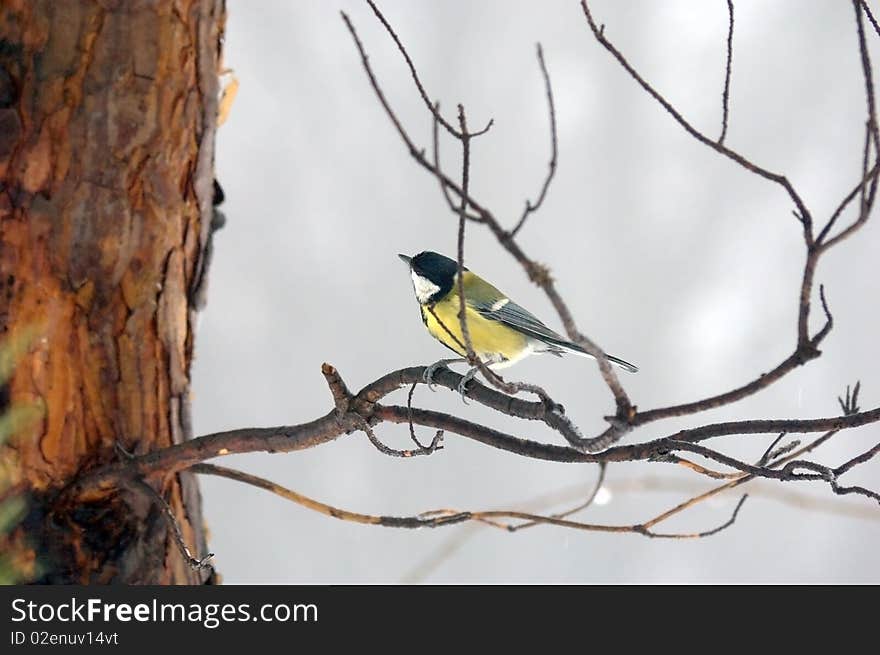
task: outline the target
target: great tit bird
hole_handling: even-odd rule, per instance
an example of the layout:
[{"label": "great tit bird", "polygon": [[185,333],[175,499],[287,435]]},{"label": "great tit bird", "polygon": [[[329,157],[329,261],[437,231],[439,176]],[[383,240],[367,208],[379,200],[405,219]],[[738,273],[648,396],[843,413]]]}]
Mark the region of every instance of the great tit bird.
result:
[{"label": "great tit bird", "polygon": [[[592,357],[583,348],[550,329],[530,312],[510,299],[498,289],[465,267],[462,279],[465,298],[465,316],[474,352],[493,370],[508,367],[533,353],[549,353],[559,356],[567,352],[582,356]],[[401,254],[397,255],[409,266],[416,298],[419,303],[422,319],[429,333],[447,347],[462,357],[466,357],[466,347],[458,316],[460,305],[457,278],[459,269],[456,261],[435,252],[425,251],[411,257]],[[610,355],[606,355],[610,362],[630,372],[638,371],[635,365]],[[473,378],[474,368],[465,379]]]}]

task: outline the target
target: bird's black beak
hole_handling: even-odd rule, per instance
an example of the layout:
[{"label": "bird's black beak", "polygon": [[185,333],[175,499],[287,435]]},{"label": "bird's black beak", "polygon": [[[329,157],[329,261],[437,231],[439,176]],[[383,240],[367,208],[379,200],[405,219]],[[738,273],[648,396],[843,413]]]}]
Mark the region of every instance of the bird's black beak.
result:
[{"label": "bird's black beak", "polygon": [[403,254],[398,254],[398,256],[402,261],[408,265],[410,265],[411,261],[411,257],[408,256]]}]

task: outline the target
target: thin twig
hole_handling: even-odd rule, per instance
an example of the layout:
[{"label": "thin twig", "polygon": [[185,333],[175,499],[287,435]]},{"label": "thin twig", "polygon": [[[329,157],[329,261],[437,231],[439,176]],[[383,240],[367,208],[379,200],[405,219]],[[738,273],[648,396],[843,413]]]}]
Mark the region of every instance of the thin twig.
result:
[{"label": "thin twig", "polygon": [[[461,210],[455,205],[441,171],[439,149],[439,122],[438,118],[440,105],[439,101],[434,104],[435,110],[432,122],[433,166],[434,170],[438,172],[437,177],[444,198],[452,213],[458,216]],[[479,216],[466,212],[467,219],[476,222],[482,222],[483,219]]]},{"label": "thin twig", "polygon": [[468,201],[470,162],[470,142],[471,136],[468,131],[465,111],[463,105],[458,104],[458,117],[462,149],[461,200],[459,210],[459,220],[457,242],[457,256],[458,270],[456,278],[459,306],[458,319],[465,347],[464,355],[472,366],[477,363],[477,356],[473,348],[466,315],[467,304],[464,289],[464,252],[466,217]]},{"label": "thin twig", "polygon": [[412,401],[413,395],[418,383],[414,382],[410,388],[407,397],[407,408],[410,414],[409,426],[409,431],[411,439],[418,449],[422,450],[431,451],[442,449],[443,430],[437,430],[431,442],[428,446],[423,445],[417,437],[411,415],[412,409]]},{"label": "thin twig", "polygon": [[877,123],[877,116],[874,84],[872,67],[864,29],[862,11],[868,9],[861,0],[853,0],[853,7],[855,15],[860,59],[865,86],[865,90],[868,118],[868,120],[875,132],[878,128]]},{"label": "thin twig", "polygon": [[880,26],[869,8],[866,0],[861,0],[861,6],[873,28],[879,37],[880,35]]},{"label": "thin twig", "polygon": [[782,432],[771,442],[757,462],[757,466],[765,466],[773,457],[772,455],[777,444],[785,437],[786,433]]},{"label": "thin twig", "polygon": [[[755,394],[771,385],[798,367],[820,356],[818,348],[833,328],[833,316],[829,309],[823,286],[820,286],[820,299],[826,318],[825,324],[815,335],[798,344],[794,352],[769,372],[761,374],[751,381],[740,387],[724,393],[687,403],[638,412],[630,421],[630,426],[635,427],[659,420],[673,417],[684,416],[731,404]],[[812,287],[812,277],[818,250],[808,256],[800,297],[800,313],[799,326],[806,326],[806,319],[809,315],[808,289]]]},{"label": "thin twig", "polygon": [[732,479],[740,476],[741,474],[737,472],[722,472],[709,468],[687,459],[683,458],[671,453],[667,453],[656,457],[650,461],[676,464],[688,469],[701,475],[714,479]]},{"label": "thin twig", "polygon": [[795,369],[805,360],[806,354],[796,351],[770,371],[759,375],[753,380],[735,389],[713,396],[682,404],[641,411],[638,412],[631,422],[633,426],[638,426],[663,419],[689,415],[728,405],[748,397],[768,387]]},{"label": "thin twig", "polygon": [[548,171],[538,196],[534,203],[527,199],[523,213],[515,226],[510,232],[510,237],[515,237],[523,226],[530,215],[541,207],[547,194],[551,182],[555,175],[557,166],[558,148],[557,126],[554,101],[551,82],[545,61],[541,44],[537,43],[537,56],[544,81],[548,104],[548,109],[550,121],[551,149],[551,158],[548,165]]},{"label": "thin twig", "polygon": [[838,483],[839,477],[848,470],[875,457],[880,450],[880,443],[835,469],[814,462],[803,460],[792,460],[779,470],[762,466],[754,466],[727,456],[698,444],[677,442],[674,447],[693,452],[727,465],[756,477],[762,477],[786,481],[827,481],[834,492],[842,495],[853,493],[865,496],[880,501],[880,494],[862,487],[840,487]]},{"label": "thin twig", "polygon": [[[808,497],[793,489],[777,485],[771,488],[768,481],[737,480],[711,489],[707,492],[695,491],[696,482],[676,480],[666,477],[640,476],[627,482],[614,484],[609,488],[619,493],[630,492],[678,492],[692,494],[688,508],[740,485],[752,481],[752,487],[749,491],[750,499],[758,495],[763,499],[771,500],[793,509],[875,522],[880,520],[880,515],[871,507],[860,504],[840,504],[833,498],[827,500],[812,496]],[[462,528],[427,554],[424,560],[416,565],[400,578],[401,582],[408,583],[423,582],[469,540],[479,534],[479,524],[471,524],[468,529]],[[538,511],[534,509],[555,502],[560,495],[572,496],[572,486],[561,490],[517,503],[530,507],[529,511]]]},{"label": "thin twig", "polygon": [[[596,498],[604,483],[607,467],[607,463],[601,462],[599,465],[599,473],[591,491],[583,501],[575,506],[562,512],[552,514],[552,518],[567,518],[583,510],[592,505]],[[506,528],[512,532],[533,527],[541,524],[536,521],[531,521],[515,525],[510,525]]]},{"label": "thin twig", "polygon": [[[749,474],[740,474],[737,478],[725,484],[713,488],[701,494],[694,496],[687,500],[660,514],[655,520],[664,520],[723,492],[754,480],[756,476]],[[802,448],[782,459],[769,464],[769,468],[776,468],[794,459],[810,452],[831,438],[837,432],[829,431]],[[654,523],[647,522],[649,527]]]},{"label": "thin twig", "polygon": [[851,395],[850,387],[848,384],[846,388],[845,398],[838,397],[839,404],[844,415],[849,415],[858,413],[859,409],[858,402],[858,397],[860,390],[860,381],[857,381]]},{"label": "thin twig", "polygon": [[437,450],[443,435],[443,430],[438,430],[435,437],[429,446],[422,446],[414,436],[414,433],[411,434],[418,447],[415,449],[403,449],[401,450],[388,447],[377,437],[373,429],[365,419],[359,420],[360,428],[366,435],[372,444],[383,454],[394,457],[407,458],[431,454]]},{"label": "thin twig", "polygon": [[[842,211],[857,195],[860,199],[861,209],[856,220],[836,235],[820,245],[820,252],[826,251],[852,235],[866,223],[870,216],[870,210],[873,204],[873,200],[876,194],[877,183],[880,178],[880,159],[877,160],[872,168],[858,185],[846,196],[837,209]],[[836,209],[835,215],[840,215]],[[830,219],[828,225],[833,225]],[[863,192],[867,189],[867,195]],[[836,220],[836,216],[831,217]]]},{"label": "thin twig", "polygon": [[733,524],[745,497],[737,504],[731,517],[724,524],[712,529],[695,533],[672,534],[656,533],[651,528],[664,519],[653,519],[645,523],[626,525],[591,524],[560,518],[510,510],[492,510],[478,511],[445,509],[433,510],[412,516],[394,516],[372,515],[355,512],[328,505],[263,478],[232,469],[209,464],[199,464],[191,468],[194,473],[223,477],[263,489],[306,508],[340,520],[364,524],[407,529],[437,528],[469,521],[478,521],[502,529],[509,530],[507,523],[501,523],[496,519],[512,519],[585,531],[619,533],[634,533],[653,538],[695,539],[713,535]]},{"label": "thin twig", "polygon": [[[459,220],[457,238],[457,256],[458,272],[456,280],[459,302],[458,320],[464,342],[463,346],[464,354],[470,364],[479,368],[488,381],[505,392],[514,394],[521,390],[526,389],[526,385],[517,385],[506,382],[492,370],[474,351],[467,321],[467,301],[464,290],[464,250],[469,192],[470,164],[470,141],[472,136],[468,129],[464,105],[458,104],[458,116],[462,149],[461,202],[459,208]],[[546,393],[535,385],[527,385],[528,390],[536,390],[545,400],[550,400]],[[432,308],[431,312],[435,319],[443,325]],[[444,329],[449,332],[444,324]]]},{"label": "thin twig", "polygon": [[[373,12],[397,45],[399,51],[404,58],[409,69],[413,80],[428,110],[434,114],[435,118],[450,134],[459,139],[463,138],[464,132],[457,131],[450,123],[445,120],[439,112],[439,107],[435,107],[431,102],[420,80],[416,69],[406,49],[390,24],[379,10],[372,0],[366,0]],[[469,136],[477,136],[487,133],[492,126],[495,120],[490,119],[486,126],[478,132],[472,134]]]},{"label": "thin twig", "polygon": [[800,196],[785,175],[774,173],[757,165],[742,155],[711,139],[697,129],[662,95],[638,73],[620,51],[605,37],[606,31],[597,25],[589,8],[587,0],[581,0],[581,7],[594,37],[620,64],[635,81],[670,114],[672,118],[694,138],[753,173],[779,185],[784,189],[796,206],[805,223],[805,230],[812,223],[811,214]]},{"label": "thin twig", "polygon": [[855,467],[857,465],[865,463],[877,455],[880,450],[880,444],[876,444],[874,447],[851,459],[834,469],[835,476],[839,476]]},{"label": "thin twig", "polygon": [[172,531],[172,536],[181,554],[193,571],[211,568],[210,560],[214,558],[214,553],[209,552],[205,557],[199,558],[194,557],[185,542],[179,525],[173,510],[165,499],[149,484],[140,478],[131,481],[132,485],[147,494],[159,505],[163,515]]},{"label": "thin twig", "polygon": [[722,129],[721,134],[718,140],[718,145],[723,145],[728,129],[729,101],[729,97],[732,68],[733,46],[734,18],[734,9],[733,0],[727,0],[729,20],[729,26],[727,38],[727,56],[725,70],[725,80],[722,98]]},{"label": "thin twig", "polygon": [[838,235],[829,242],[825,243],[826,238],[840,216],[847,207],[856,197],[860,198],[860,219],[863,214],[867,203],[867,190],[872,181],[876,180],[880,169],[880,157],[869,172],[868,168],[872,139],[871,124],[866,124],[862,163],[862,174],[860,182],[844,197],[816,238],[816,242],[822,249],[827,249],[848,236],[857,229],[850,226],[849,231],[844,230],[845,236]]},{"label": "thin twig", "polygon": [[724,523],[712,529],[692,534],[682,534],[652,533],[652,536],[659,538],[678,539],[689,538],[703,538],[715,535],[734,524],[742,507],[749,494],[743,494],[737,503],[730,518]]}]

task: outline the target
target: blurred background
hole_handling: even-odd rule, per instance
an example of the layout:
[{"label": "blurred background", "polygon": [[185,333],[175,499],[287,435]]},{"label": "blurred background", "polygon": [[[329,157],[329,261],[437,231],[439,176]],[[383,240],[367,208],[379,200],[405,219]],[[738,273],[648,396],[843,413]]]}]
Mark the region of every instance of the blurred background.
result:
[{"label": "blurred background", "polygon": [[[691,139],[594,40],[576,0],[542,2],[385,0],[378,3],[408,48],[429,93],[452,119],[456,103],[464,103],[472,127],[495,118],[493,130],[473,143],[472,194],[510,226],[542,184],[550,154],[546,99],[534,48],[541,41],[554,88],[559,134],[559,169],[544,206],[519,233],[523,250],[550,267],[581,328],[607,350],[640,366],[639,374],[620,376],[641,410],[696,399],[737,387],[789,356],[796,342],[797,294],[804,258],[801,230],[786,194]],[[227,225],[217,236],[207,307],[200,319],[193,386],[196,435],[240,427],[295,424],[324,414],[332,404],[319,367],[332,362],[353,390],[398,367],[431,363],[447,354],[423,329],[407,272],[396,255],[430,249],[454,256],[457,224],[432,177],[414,164],[376,100],[338,10],[351,15],[386,95],[415,141],[429,148],[432,122],[392,41],[362,1],[229,1],[225,60],[242,84],[231,114],[218,136],[217,172],[226,194]],[[540,527],[513,534],[476,524],[414,531],[350,524],[311,512],[256,489],[218,478],[201,478],[211,548],[226,583],[513,582],[880,582],[880,510],[867,498],[835,496],[825,484],[756,482],[703,504],[660,526],[666,532],[708,530],[727,521],[743,489],[751,493],[734,527],[705,540],[672,541]],[[860,176],[865,105],[852,6],[845,2],[737,0],[728,145],[761,165],[787,175],[821,222]],[[557,511],[584,498],[597,477],[596,467],[531,461],[448,434],[445,449],[428,458],[398,459],[382,456],[360,433],[306,452],[226,457],[223,461],[339,507],[364,513],[406,515],[437,508]],[[880,400],[879,216],[863,230],[822,258],[816,280],[824,283],[836,323],[820,358],[749,400],[693,418],[651,424],[628,436],[627,442],[663,436],[682,427],[741,418],[817,417],[839,414],[836,396],[861,379],[863,408]],[[605,32],[647,79],[710,137],[720,134],[727,24],[726,1],[596,1],[590,4]],[[611,465],[598,503],[578,517],[588,522],[621,524],[642,521],[715,484],[667,464]],[[534,357],[508,371],[509,377],[541,384],[561,401],[586,434],[597,433],[614,404],[592,361]],[[470,224],[465,262],[557,329],[562,329],[548,301],[486,230]],[[457,414],[527,438],[561,444],[559,434],[461,403],[455,393],[417,388],[414,404]],[[835,466],[880,440],[880,426],[842,432],[813,456]],[[732,454],[757,460],[772,438],[742,435],[712,442]],[[377,435],[392,447],[410,444],[406,426],[381,425]],[[879,486],[877,461],[849,473],[846,483]],[[443,164],[456,177],[461,153],[448,137],[441,145]],[[880,61],[880,39],[869,33],[874,62]]]}]

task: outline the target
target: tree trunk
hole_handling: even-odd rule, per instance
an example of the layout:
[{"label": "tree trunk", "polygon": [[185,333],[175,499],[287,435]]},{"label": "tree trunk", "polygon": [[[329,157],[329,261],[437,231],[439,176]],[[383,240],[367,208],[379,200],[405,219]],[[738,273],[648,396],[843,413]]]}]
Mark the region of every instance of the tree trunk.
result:
[{"label": "tree trunk", "polygon": [[[137,455],[191,438],[188,404],[195,318],[195,290],[210,233],[218,78],[225,13],[224,0],[0,0],[0,339],[8,340],[33,329],[37,335],[0,398],[0,410],[35,401],[43,403],[42,417],[14,436],[0,454],[16,490],[27,498],[27,517],[5,539],[5,546],[20,548],[16,561],[43,582],[199,583],[211,579],[205,572],[193,572],[180,553],[157,501],[138,489],[108,490],[73,503],[57,493],[79,473],[121,457],[116,444]],[[162,481],[161,489],[195,555],[206,551],[198,488],[189,473]]]}]

